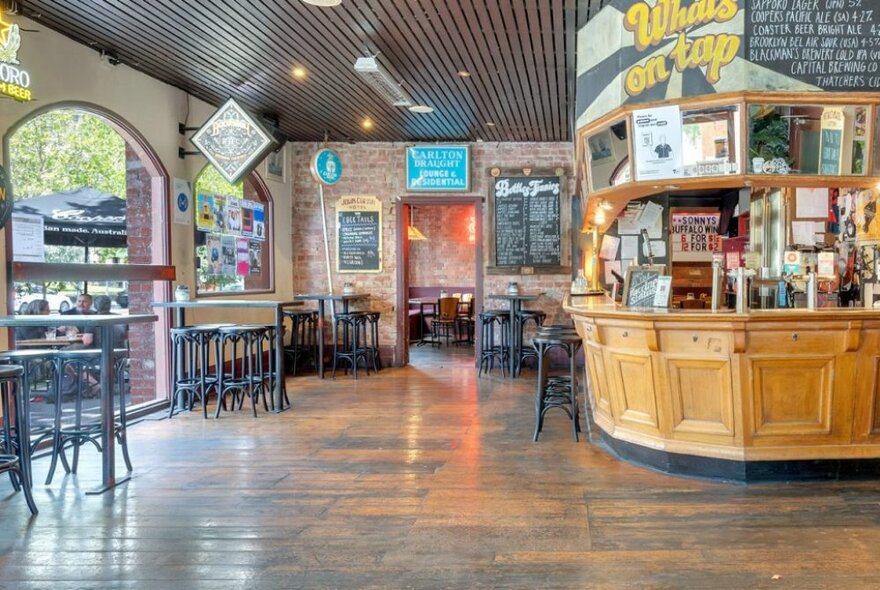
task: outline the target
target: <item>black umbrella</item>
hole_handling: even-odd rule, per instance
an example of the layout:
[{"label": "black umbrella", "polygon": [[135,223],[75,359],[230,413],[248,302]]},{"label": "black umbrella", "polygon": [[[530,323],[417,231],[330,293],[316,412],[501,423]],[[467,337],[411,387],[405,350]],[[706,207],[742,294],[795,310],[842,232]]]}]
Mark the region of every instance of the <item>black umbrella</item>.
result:
[{"label": "black umbrella", "polygon": [[41,216],[44,221],[44,242],[48,245],[99,247],[125,247],[127,243],[126,218],[126,201],[120,198],[93,188],[83,188],[72,191],[40,196],[16,201],[12,212]]}]

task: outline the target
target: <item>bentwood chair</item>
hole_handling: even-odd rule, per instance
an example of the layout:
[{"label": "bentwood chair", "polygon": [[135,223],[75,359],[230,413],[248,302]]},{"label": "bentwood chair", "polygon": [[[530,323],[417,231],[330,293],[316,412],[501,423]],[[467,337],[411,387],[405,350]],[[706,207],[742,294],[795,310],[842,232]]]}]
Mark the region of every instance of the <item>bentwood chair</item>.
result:
[{"label": "bentwood chair", "polygon": [[439,306],[438,314],[432,321],[432,340],[439,345],[441,336],[445,337],[446,343],[448,346],[450,335],[455,336],[455,332],[458,315],[458,311],[459,299],[455,297],[444,297],[439,300]]}]

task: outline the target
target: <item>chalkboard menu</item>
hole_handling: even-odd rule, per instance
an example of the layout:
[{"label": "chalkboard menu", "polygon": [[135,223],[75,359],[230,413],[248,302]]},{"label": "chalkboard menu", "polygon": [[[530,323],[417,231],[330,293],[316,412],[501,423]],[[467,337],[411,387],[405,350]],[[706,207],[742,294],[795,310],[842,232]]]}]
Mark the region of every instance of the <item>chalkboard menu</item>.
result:
[{"label": "chalkboard menu", "polygon": [[560,208],[561,178],[554,176],[541,177],[498,177],[494,178],[495,267],[536,267],[561,265],[561,229]]},{"label": "chalkboard menu", "polygon": [[[876,91],[880,86],[880,75],[877,64],[880,60],[880,10],[874,0],[749,0],[745,36],[746,59],[777,73],[829,91]],[[771,76],[762,76],[772,91],[774,83]]]},{"label": "chalkboard menu", "polygon": [[374,197],[343,197],[337,205],[337,271],[342,272],[378,272],[382,270],[382,262],[381,203]]},{"label": "chalkboard menu", "polygon": [[654,300],[659,284],[659,277],[663,275],[663,267],[630,267],[627,271],[625,282],[623,298],[623,304],[628,307],[652,307],[654,304]]},{"label": "chalkboard menu", "polygon": [[824,175],[836,175],[840,174],[841,160],[841,142],[843,131],[838,129],[823,129],[821,133],[821,150],[819,170],[819,174]]}]

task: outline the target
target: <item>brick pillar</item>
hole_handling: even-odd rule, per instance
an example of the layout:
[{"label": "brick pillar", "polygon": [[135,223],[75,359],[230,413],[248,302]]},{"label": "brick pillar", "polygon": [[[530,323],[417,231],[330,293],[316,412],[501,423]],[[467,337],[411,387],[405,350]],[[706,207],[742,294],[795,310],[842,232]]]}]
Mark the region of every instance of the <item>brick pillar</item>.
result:
[{"label": "brick pillar", "polygon": [[[135,151],[126,143],[127,240],[129,264],[149,264],[153,262],[151,249],[152,235],[152,193],[151,178]],[[154,323],[131,324],[129,335],[131,353],[130,368],[131,404],[137,404],[155,399],[155,370]],[[145,280],[128,283],[129,301],[129,314],[153,313],[153,285]]]}]

